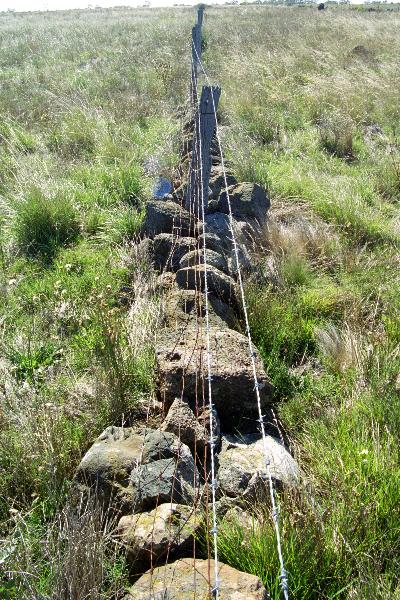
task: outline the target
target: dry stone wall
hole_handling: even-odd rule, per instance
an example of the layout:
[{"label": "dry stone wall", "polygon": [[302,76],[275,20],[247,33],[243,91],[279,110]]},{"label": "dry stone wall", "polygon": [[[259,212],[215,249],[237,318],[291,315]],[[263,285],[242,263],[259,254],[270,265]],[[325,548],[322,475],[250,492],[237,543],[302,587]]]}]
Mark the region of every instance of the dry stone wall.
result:
[{"label": "dry stone wall", "polygon": [[[247,508],[256,502],[268,502],[267,487],[252,368],[247,337],[241,333],[237,283],[238,266],[233,251],[231,226],[228,215],[227,192],[231,200],[234,233],[239,247],[240,269],[245,273],[252,270],[252,246],[267,218],[269,203],[268,196],[260,186],[246,182],[238,183],[230,172],[227,176],[229,187],[225,193],[219,154],[214,143],[208,203],[204,223],[184,209],[186,181],[182,175],[190,161],[191,144],[189,124],[185,129],[182,163],[175,180],[173,193],[148,202],[141,244],[159,275],[159,285],[163,300],[163,319],[157,338],[155,351],[158,399],[161,406],[158,428],[142,422],[128,428],[111,426],[103,432],[81,461],[76,476],[76,490],[86,494],[91,492],[107,511],[119,520],[117,536],[126,551],[133,576],[143,574],[130,589],[126,600],[154,598],[153,592],[168,592],[168,598],[192,598],[194,584],[209,593],[203,573],[209,572],[209,561],[198,555],[194,569],[194,539],[204,525],[209,493],[210,438],[216,441],[216,451],[218,514],[222,515],[240,506]],[[272,429],[267,441],[273,478],[280,486],[295,486],[298,482],[298,467],[289,452]],[[250,598],[267,598],[267,593],[257,578],[221,565],[221,597]],[[260,355],[255,350],[255,356],[262,411],[268,421],[273,400],[273,388],[265,372]],[[205,385],[207,350],[205,327],[205,288],[206,272],[208,287],[213,411],[211,420]]]}]

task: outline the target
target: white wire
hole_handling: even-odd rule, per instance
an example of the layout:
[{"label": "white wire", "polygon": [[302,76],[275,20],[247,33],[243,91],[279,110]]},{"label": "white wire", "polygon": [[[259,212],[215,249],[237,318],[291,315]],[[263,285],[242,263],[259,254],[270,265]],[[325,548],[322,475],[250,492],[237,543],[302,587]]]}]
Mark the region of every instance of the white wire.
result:
[{"label": "white wire", "polygon": [[275,494],[270,465],[270,460],[268,456],[267,441],[261,405],[261,400],[259,391],[260,385],[258,381],[255,357],[256,356],[252,340],[245,297],[242,275],[239,260],[238,248],[234,231],[232,210],[228,190],[228,186],[217,119],[217,117],[212,84],[205,70],[195,47],[193,44],[201,69],[207,81],[211,88],[211,94],[216,124],[216,134],[221,160],[221,166],[223,173],[225,192],[227,199],[230,226],[235,257],[237,268],[237,273],[241,296],[245,325],[249,348],[249,353],[251,361],[258,409],[259,419],[263,442],[266,471],[268,480],[274,526],[276,535],[277,549],[280,565],[280,583],[284,596],[285,600],[289,600],[288,576],[285,568],[282,550],[281,538],[279,522],[279,508]]},{"label": "white wire", "polygon": [[[207,359],[207,373],[208,389],[209,411],[210,445],[211,479],[212,509],[213,517],[213,525],[211,532],[213,536],[214,556],[214,586],[212,592],[217,600],[219,596],[218,561],[218,531],[216,509],[216,488],[215,465],[215,457],[214,452],[215,448],[213,410],[212,394],[211,357],[209,315],[208,286],[207,262],[206,249],[206,244],[204,241],[203,248],[205,303],[206,331]],[[200,120],[200,111],[197,109],[197,115],[198,121],[197,125],[198,129],[198,138],[200,173],[200,200],[203,225],[203,233],[205,233],[205,221],[204,198],[203,180],[202,159],[202,146]]]}]

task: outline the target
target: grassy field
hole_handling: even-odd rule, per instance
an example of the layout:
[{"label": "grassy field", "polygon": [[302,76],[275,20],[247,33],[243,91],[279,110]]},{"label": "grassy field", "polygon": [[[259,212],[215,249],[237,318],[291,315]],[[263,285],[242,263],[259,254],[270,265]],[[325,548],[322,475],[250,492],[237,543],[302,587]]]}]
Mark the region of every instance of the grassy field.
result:
[{"label": "grassy field", "polygon": [[[341,8],[241,6],[206,9],[204,62],[213,79],[223,85],[220,112],[226,154],[239,179],[262,183],[271,195],[271,218],[258,249],[258,270],[246,283],[253,334],[280,400],[279,414],[305,475],[304,492],[282,498],[283,545],[294,599],[387,600],[400,597],[399,433],[400,429],[400,315],[399,287],[400,113],[399,96],[400,13]],[[177,160],[179,125],[175,110],[187,101],[192,9],[141,10],[111,9],[43,14],[0,14],[0,538],[0,596],[11,599],[69,599],[62,590],[72,549],[78,547],[87,561],[96,559],[90,582],[84,568],[73,573],[82,598],[119,599],[126,583],[124,559],[97,537],[94,519],[81,523],[73,541],[59,534],[69,517],[65,502],[72,475],[83,453],[105,425],[128,423],[139,400],[154,392],[151,338],[157,321],[157,298],[145,264],[133,249],[154,174],[168,174]],[[279,597],[272,527],[263,514],[250,535],[237,525],[224,526],[220,541],[221,559],[262,578],[274,600]],[[124,294],[134,291],[134,303],[127,308]]]}]

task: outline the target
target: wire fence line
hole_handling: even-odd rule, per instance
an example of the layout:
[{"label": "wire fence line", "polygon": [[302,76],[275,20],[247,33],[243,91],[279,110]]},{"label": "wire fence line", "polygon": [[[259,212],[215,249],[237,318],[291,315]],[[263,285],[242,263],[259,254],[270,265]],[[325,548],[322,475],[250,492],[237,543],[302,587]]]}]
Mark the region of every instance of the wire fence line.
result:
[{"label": "wire fence line", "polygon": [[[280,510],[271,471],[271,464],[267,447],[267,438],[265,428],[265,417],[262,413],[260,393],[260,384],[257,374],[255,348],[252,339],[243,281],[242,271],[240,263],[238,244],[236,239],[232,209],[230,198],[228,191],[228,184],[217,116],[216,104],[214,96],[213,86],[201,60],[196,44],[192,42],[193,52],[204,76],[211,89],[211,94],[212,104],[215,120],[215,136],[217,143],[220,156],[222,173],[224,182],[224,187],[221,193],[225,192],[228,207],[229,221],[237,272],[237,278],[239,286],[249,352],[254,382],[254,388],[256,399],[259,418],[258,420],[263,441],[265,467],[268,483],[277,548],[280,566],[280,584],[285,600],[289,600],[288,576],[285,566],[282,548],[280,526]],[[273,413],[279,433],[280,431],[275,414]],[[202,198],[202,204],[204,212],[204,198]],[[204,216],[203,212],[203,220],[205,223]]]}]

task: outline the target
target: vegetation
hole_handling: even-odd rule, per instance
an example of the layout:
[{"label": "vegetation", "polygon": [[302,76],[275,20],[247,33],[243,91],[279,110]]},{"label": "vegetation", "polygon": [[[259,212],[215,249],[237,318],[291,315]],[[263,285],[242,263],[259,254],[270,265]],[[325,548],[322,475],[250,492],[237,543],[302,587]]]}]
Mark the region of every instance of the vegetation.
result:
[{"label": "vegetation", "polygon": [[[400,183],[399,76],[400,31],[398,14],[329,6],[324,12],[312,7],[243,6],[206,8],[204,64],[224,89],[220,105],[225,150],[239,178],[264,184],[271,195],[271,218],[259,249],[259,270],[246,284],[253,334],[276,390],[280,417],[305,474],[305,493],[281,497],[283,541],[293,599],[386,599],[400,597],[398,584],[400,524],[398,493],[400,482],[398,435],[400,424],[399,384],[400,354],[398,251]],[[123,559],[97,537],[99,516],[90,511],[73,525],[65,501],[73,473],[83,453],[105,425],[131,422],[137,402],[153,392],[152,336],[157,320],[157,295],[146,261],[133,250],[154,173],[168,173],[175,160],[176,108],[188,96],[189,42],[194,13],[186,9],[146,10],[113,9],[24,15],[0,13],[0,517],[1,521],[0,596],[11,599],[62,598],[62,580],[82,584],[82,598],[119,598],[127,579]],[[220,558],[236,567],[260,575],[273,598],[279,598],[273,530],[268,516],[260,514],[250,533],[239,523],[224,525],[220,537]]]}]

